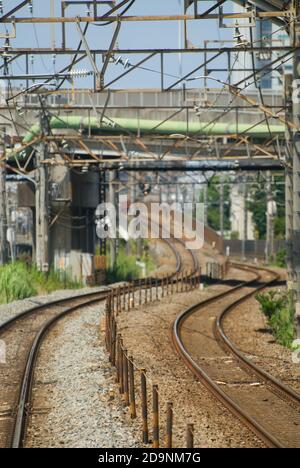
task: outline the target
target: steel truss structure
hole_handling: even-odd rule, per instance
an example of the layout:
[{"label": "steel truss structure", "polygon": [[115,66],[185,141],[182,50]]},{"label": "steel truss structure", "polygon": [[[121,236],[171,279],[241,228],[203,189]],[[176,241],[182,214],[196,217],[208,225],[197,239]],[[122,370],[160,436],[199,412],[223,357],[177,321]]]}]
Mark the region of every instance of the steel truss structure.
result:
[{"label": "steel truss structure", "polygon": [[[299,1],[261,0],[235,0],[243,9],[240,13],[228,11],[229,0],[218,0],[208,3],[197,0],[183,0],[183,10],[177,14],[143,15],[133,13],[138,0],[99,1],[51,1],[52,6],[60,4],[59,14],[36,16],[41,0],[2,2],[0,42],[0,84],[4,84],[0,106],[0,129],[3,149],[0,162],[1,169],[35,181],[38,161],[40,177],[47,178],[47,168],[62,165],[69,167],[97,167],[100,171],[143,170],[171,170],[175,167],[185,171],[195,167],[199,170],[279,170],[283,167],[289,175],[289,223],[290,248],[296,252],[295,261],[291,267],[290,276],[300,299],[300,258],[295,239],[299,234],[299,170],[291,176],[293,169],[299,166],[296,137],[300,134],[299,112],[291,110],[291,96],[298,91],[292,89],[293,77],[284,75],[285,65],[299,60]],[[168,47],[163,43],[158,47],[145,47],[142,40],[137,41],[134,48],[122,47],[122,32],[136,24],[144,24],[155,32],[156,24],[182,23],[184,34],[182,46]],[[112,97],[124,95],[123,82],[142,70],[148,77],[157,76],[157,105],[151,99],[137,105],[133,103],[112,103]],[[202,44],[193,44],[190,31],[194,24],[208,23],[218,21],[218,27],[232,33],[232,39],[205,40]],[[274,31],[265,40],[256,40],[252,35],[253,25],[269,20],[273,22],[280,33],[287,33],[290,39],[287,44],[273,39]],[[52,26],[51,42],[46,46],[26,44],[26,28],[33,29],[42,25]],[[275,71],[286,89],[274,99],[262,91],[259,80]],[[36,57],[46,60],[59,61],[60,67],[52,73],[32,70]],[[170,73],[170,62],[178,60],[178,56],[190,57],[179,74]],[[108,31],[109,38],[106,46],[97,47],[97,31]],[[89,80],[85,90],[76,87],[76,78]],[[239,59],[247,54],[251,57],[250,65],[244,66]],[[270,57],[257,67],[256,54]],[[237,81],[233,72],[243,71],[245,76]],[[299,67],[295,67],[294,78],[299,79]],[[21,34],[22,41],[21,47],[15,45]],[[244,37],[242,31],[249,30],[249,38]],[[101,171],[102,182],[106,179]],[[288,134],[290,143],[285,143]],[[78,101],[84,95],[83,102]]]},{"label": "steel truss structure", "polygon": [[[232,2],[216,1],[214,5],[207,9],[198,0],[185,0],[183,14],[138,16],[129,14],[135,2],[131,0],[115,1],[60,1],[60,17],[38,17],[34,14],[40,0],[16,2],[11,9],[3,13],[0,21],[6,28],[0,53],[3,60],[0,79],[9,84],[2,120],[3,127],[10,120],[15,132],[9,132],[12,141],[22,143],[21,150],[27,150],[45,139],[51,146],[51,162],[55,165],[55,154],[70,166],[81,152],[85,163],[90,159],[91,163],[100,162],[106,157],[93,149],[101,143],[108,151],[108,158],[126,159],[134,157],[159,160],[176,156],[182,159],[236,157],[266,157],[284,159],[284,145],[281,136],[273,133],[271,128],[265,138],[256,139],[254,130],[264,123],[269,127],[275,124],[288,125],[295,129],[295,124],[290,120],[286,121],[284,111],[285,103],[276,106],[272,103],[265,104],[263,100],[254,99],[247,94],[250,83],[257,83],[258,77],[280,68],[285,61],[290,60],[295,51],[295,44],[270,44],[242,41],[204,41],[203,47],[192,45],[189,39],[189,27],[192,22],[218,20],[220,28],[252,27],[258,20],[273,19],[283,31],[288,30],[291,20],[291,12],[288,4],[278,9],[278,0],[273,6],[271,2],[254,2],[241,13],[224,12],[223,7]],[[28,144],[22,144],[23,137],[31,129],[24,118],[20,119],[18,113],[27,113],[35,109],[26,102],[30,95],[39,95],[38,108],[42,105],[50,118],[66,110],[76,112],[76,106],[68,102],[65,106],[58,103],[55,111],[47,107],[46,96],[64,96],[66,80],[72,79],[81,72],[75,68],[83,61],[88,62],[89,73],[94,75],[94,88],[89,94],[108,92],[106,102],[100,107],[94,104],[92,97],[88,112],[99,119],[99,128],[107,116],[111,123],[112,133],[106,128],[105,135],[97,136],[89,129],[52,133],[45,135],[42,131]],[[110,90],[121,84],[123,80],[141,69],[159,75],[161,93],[169,93],[179,88],[183,89],[182,102],[174,109],[160,108],[169,113],[149,131],[131,130],[118,125],[119,132],[115,131],[115,124],[110,103]],[[158,22],[175,22],[184,22],[184,44],[182,48],[143,48],[125,49],[119,47],[118,39],[124,24],[142,22],[154,25]],[[223,122],[233,111],[237,117],[242,108],[245,112],[257,110],[260,119],[241,131],[221,133],[189,134],[190,115],[200,110],[202,114],[213,111],[217,112],[212,124]],[[42,24],[55,24],[60,27],[60,46],[53,44],[49,47],[14,47],[14,40],[18,36],[19,26],[31,27]],[[188,103],[184,94],[190,80],[195,80],[195,73],[201,73],[203,78],[203,95],[215,81],[221,87],[220,94],[228,94],[228,105],[221,107],[217,98],[213,101],[203,98],[200,102]],[[273,58],[265,67],[247,69],[248,77],[235,84],[232,79],[232,55],[244,54],[271,53]],[[63,56],[68,64],[52,76],[43,74],[30,74],[29,61],[36,55],[45,56]],[[198,65],[186,71],[177,79],[171,79],[166,69],[166,57],[176,58],[179,54],[190,54]],[[90,45],[88,34],[90,25],[111,28],[111,38],[107,49],[96,49]],[[187,121],[186,132],[173,136],[156,135],[154,131],[169,122],[173,123],[177,119]],[[28,172],[32,167],[27,157],[23,163],[22,158],[14,157],[15,164],[13,168],[17,173]],[[10,68],[15,62],[25,66],[26,74],[11,73]],[[14,91],[14,82],[26,81],[26,91],[21,94]],[[121,67],[122,72],[111,79],[109,71]],[[158,58],[159,69],[151,70],[151,63]],[[74,49],[74,31],[78,32],[78,47]],[[66,142],[73,148],[73,154],[63,149],[67,147]],[[226,69],[229,78],[224,81],[221,77]],[[144,114],[151,109],[144,104]],[[71,44],[69,27],[73,27]],[[214,149],[207,154],[207,147]],[[158,144],[162,150],[157,154]],[[56,86],[46,87],[54,82]],[[74,95],[80,91],[74,88]],[[237,2],[245,6],[244,2]]]}]

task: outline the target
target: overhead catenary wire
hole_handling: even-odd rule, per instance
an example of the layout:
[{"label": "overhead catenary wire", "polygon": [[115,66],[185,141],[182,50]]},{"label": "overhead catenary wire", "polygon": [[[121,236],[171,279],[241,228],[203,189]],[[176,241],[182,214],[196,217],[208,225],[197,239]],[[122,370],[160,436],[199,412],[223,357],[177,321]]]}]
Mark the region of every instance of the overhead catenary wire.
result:
[{"label": "overhead catenary wire", "polygon": [[[126,3],[128,3],[130,4],[126,6],[128,7],[125,8],[129,8],[130,5],[131,7],[132,2],[130,2],[131,3],[128,2]],[[270,36],[274,34],[275,32],[275,31],[271,34],[270,35]],[[221,115],[219,118],[223,117],[222,116],[222,114]],[[279,28],[277,31],[280,29],[281,29],[283,28]],[[225,114],[223,114],[223,115],[227,115]],[[49,94],[51,94],[50,92]]]}]

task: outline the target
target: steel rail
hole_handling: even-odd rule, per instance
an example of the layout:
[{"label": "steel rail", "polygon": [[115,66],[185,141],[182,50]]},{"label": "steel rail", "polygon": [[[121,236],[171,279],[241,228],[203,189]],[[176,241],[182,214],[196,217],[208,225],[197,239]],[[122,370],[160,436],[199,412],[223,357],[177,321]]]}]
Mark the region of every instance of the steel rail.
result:
[{"label": "steel rail", "polygon": [[[56,324],[59,320],[83,307],[94,305],[94,304],[104,300],[107,298],[107,292],[98,293],[98,297],[69,308],[52,318],[43,325],[37,333],[29,351],[24,374],[19,398],[18,407],[11,448],[19,448],[23,446],[23,438],[25,431],[27,419],[27,414],[28,406],[30,402],[36,361],[39,349],[42,343],[43,339],[50,330],[52,326]],[[173,252],[177,260],[175,273],[171,274],[169,278],[173,278],[176,273],[180,271],[182,264],[181,258],[179,253],[171,242],[167,239],[163,240],[167,243]],[[156,281],[153,277],[147,280],[152,284]],[[140,284],[138,280],[133,282],[133,284]],[[143,284],[146,284],[147,279],[145,279]]]},{"label": "steel rail", "polygon": [[[244,287],[254,285],[262,276],[257,273],[254,279],[247,281],[243,281],[236,286],[228,290],[196,304],[186,310],[178,316],[173,325],[171,335],[174,348],[187,366],[192,372],[217,399],[223,404],[236,416],[269,447],[283,448],[284,447],[280,441],[266,430],[262,425],[253,418],[219,387],[207,373],[194,360],[188,352],[181,338],[181,330],[183,325],[187,318],[198,310],[235,292]],[[263,283],[257,286],[254,291],[251,291],[243,296],[243,298],[236,300],[227,308],[225,314],[236,305],[249,298],[256,292],[272,284],[277,278],[277,274],[272,280]],[[289,396],[298,401],[299,395],[295,395],[292,389],[288,392],[285,391],[285,385],[280,382],[280,390]],[[236,267],[242,270],[253,271],[254,268],[249,267],[239,264],[232,264]],[[274,385],[275,379],[264,371],[260,375],[269,376],[269,380]],[[247,365],[253,367],[250,361]]]},{"label": "steel rail", "polygon": [[[297,404],[300,404],[300,394],[295,391],[257,365],[251,361],[235,346],[233,342],[229,339],[224,330],[224,320],[227,315],[238,305],[244,301],[248,297],[245,296],[235,302],[224,309],[221,314],[217,319],[215,323],[215,333],[216,339],[221,340],[223,345],[232,353],[243,363],[254,372],[257,376],[261,378],[270,385],[278,389],[285,394]],[[268,286],[271,286],[273,282],[277,280],[279,276],[272,271],[264,268],[264,271],[268,271],[276,277],[268,283]],[[261,289],[265,286],[261,286],[263,287],[256,290]]]},{"label": "steel rail", "polygon": [[27,359],[24,374],[22,380],[20,395],[19,397],[14,429],[13,434],[11,448],[23,448],[24,437],[27,420],[27,415],[30,402],[36,361],[39,349],[43,339],[50,330],[52,326],[65,316],[83,307],[90,306],[106,299],[108,293],[104,292],[98,297],[69,308],[47,321],[39,330],[30,348]]},{"label": "steel rail", "polygon": [[[19,448],[23,447],[25,433],[31,398],[36,360],[38,355],[39,349],[45,337],[52,327],[62,318],[84,307],[93,305],[106,299],[111,288],[104,289],[104,290],[57,300],[35,306],[24,311],[0,325],[0,336],[9,327],[13,325],[23,318],[32,316],[34,314],[58,305],[66,304],[75,300],[82,299],[85,301],[70,307],[56,315],[43,324],[36,334],[33,341],[30,346],[26,361],[24,372],[22,379],[13,431],[11,443],[11,448]],[[168,244],[176,258],[176,271],[169,276],[170,280],[182,269],[182,260],[180,255],[171,241],[167,239],[162,239]],[[135,280],[130,284],[139,285],[160,284],[162,280],[150,277],[142,280],[142,282]]]}]

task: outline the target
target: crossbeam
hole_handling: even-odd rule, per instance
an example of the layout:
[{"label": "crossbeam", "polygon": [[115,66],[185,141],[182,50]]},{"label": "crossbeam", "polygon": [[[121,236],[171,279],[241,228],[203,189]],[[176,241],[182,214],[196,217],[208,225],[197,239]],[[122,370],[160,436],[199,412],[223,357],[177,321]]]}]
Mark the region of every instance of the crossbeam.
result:
[{"label": "crossbeam", "polygon": [[[128,15],[120,16],[113,16],[105,17],[105,20],[100,17],[95,18],[90,16],[78,17],[14,17],[16,18],[9,17],[4,19],[2,23],[11,23],[13,22],[23,24],[36,24],[55,23],[59,24],[68,23],[76,23],[78,20],[85,23],[106,22],[146,22],[169,21],[193,21],[214,20],[219,19],[219,14],[210,14],[203,17],[196,17],[193,15],[150,15],[132,16]],[[281,10],[283,11],[265,12],[258,11],[255,16],[262,19],[275,18],[289,18],[290,14],[289,11]],[[223,19],[243,19],[252,18],[254,14],[247,12],[240,13],[223,13]]]}]

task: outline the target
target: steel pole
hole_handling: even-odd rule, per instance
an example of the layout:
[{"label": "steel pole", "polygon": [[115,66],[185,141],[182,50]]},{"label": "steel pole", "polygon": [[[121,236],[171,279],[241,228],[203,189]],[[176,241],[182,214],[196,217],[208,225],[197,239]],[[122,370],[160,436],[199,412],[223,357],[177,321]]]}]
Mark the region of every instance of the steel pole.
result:
[{"label": "steel pole", "polygon": [[[114,184],[116,173],[117,172],[113,171],[109,173],[109,201],[114,207],[115,205],[115,188]],[[113,271],[116,265],[117,256],[116,252],[117,248],[117,244],[116,239],[110,239],[110,266]]]},{"label": "steel pole", "polygon": [[[293,162],[292,147],[292,134],[291,130],[287,125],[285,134],[286,142],[286,158],[285,181],[285,210],[286,232],[286,255],[287,277],[287,287],[289,290],[293,288],[293,244],[292,240],[293,234],[293,173],[292,166]],[[292,87],[293,75],[288,73],[285,77],[285,102],[287,118],[291,120],[293,108],[292,101]]]},{"label": "steel pole", "polygon": [[[296,305],[296,317],[297,335],[300,336],[300,132],[294,130],[293,137],[293,267],[294,289]],[[291,22],[291,29],[290,31],[292,42],[295,48],[294,57],[294,80],[300,80],[300,23],[298,19],[300,12],[300,0],[293,0],[292,5],[291,18],[295,20]],[[294,124],[299,125],[300,123],[300,99],[298,98],[293,100],[293,118]]]},{"label": "steel pole", "polygon": [[[36,263],[38,270],[46,272],[49,271],[49,180],[48,167],[44,162],[48,157],[48,144],[42,140],[37,146],[36,157],[36,162],[37,166],[36,173],[36,191],[35,195],[36,217]],[[50,127],[48,117],[42,109],[40,116],[40,123],[42,134],[47,135],[50,133]]]},{"label": "steel pole", "polygon": [[273,260],[274,250],[274,217],[273,206],[274,200],[273,202],[272,184],[271,173],[267,171],[267,204],[266,215],[267,221],[266,244],[266,262],[268,263]]},{"label": "steel pole", "polygon": [[[6,203],[6,170],[5,165],[3,162],[0,166],[0,264],[4,264],[7,260],[6,240],[7,226]],[[0,156],[2,160],[4,153],[4,144],[0,144]]]}]

